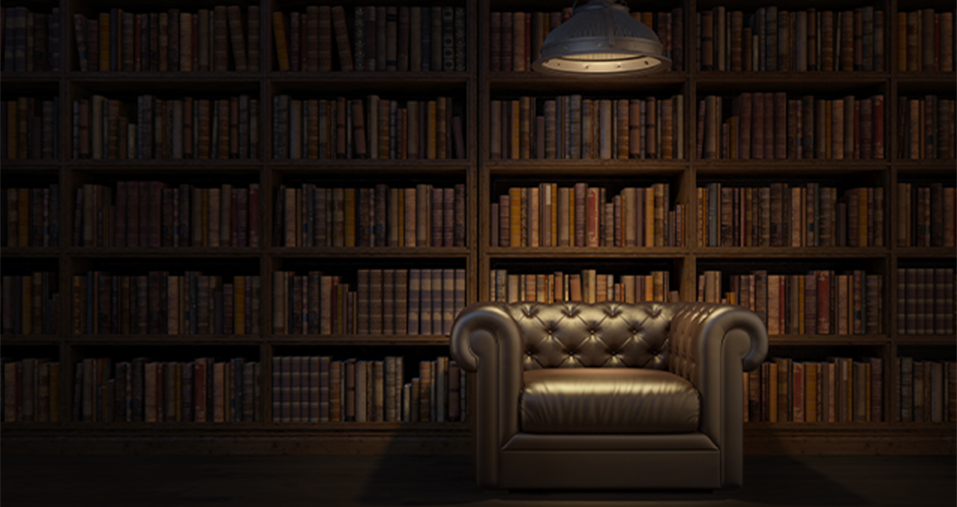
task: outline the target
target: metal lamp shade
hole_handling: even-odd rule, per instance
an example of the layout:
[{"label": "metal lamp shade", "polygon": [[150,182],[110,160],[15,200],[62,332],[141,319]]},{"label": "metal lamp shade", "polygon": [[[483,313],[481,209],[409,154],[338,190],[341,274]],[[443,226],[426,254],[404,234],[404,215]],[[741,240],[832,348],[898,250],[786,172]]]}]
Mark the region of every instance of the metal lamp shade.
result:
[{"label": "metal lamp shade", "polygon": [[573,75],[600,74],[604,75],[647,74],[669,69],[672,61],[664,56],[662,46],[653,30],[629,16],[627,6],[613,0],[593,0],[587,4],[576,8],[572,17],[549,33],[541,48],[541,57],[531,65],[535,71],[552,74]]}]

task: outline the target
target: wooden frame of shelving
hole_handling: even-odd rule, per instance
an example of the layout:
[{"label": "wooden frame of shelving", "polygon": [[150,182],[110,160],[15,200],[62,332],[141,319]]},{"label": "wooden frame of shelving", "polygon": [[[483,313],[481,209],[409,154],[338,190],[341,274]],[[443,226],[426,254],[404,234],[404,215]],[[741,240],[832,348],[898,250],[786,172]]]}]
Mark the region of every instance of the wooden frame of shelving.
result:
[{"label": "wooden frame of shelving", "polygon": [[[68,0],[22,0],[21,5],[47,8],[58,4],[62,18],[61,54],[64,68],[60,72],[4,73],[4,96],[39,93],[34,89],[56,90],[59,100],[59,160],[3,161],[4,174],[45,176],[61,185],[59,248],[4,248],[2,255],[12,262],[40,258],[58,266],[60,294],[59,334],[2,337],[4,347],[55,348],[65,372],[70,372],[82,346],[212,346],[257,347],[267,380],[276,346],[445,346],[447,336],[284,336],[271,334],[271,271],[282,260],[326,258],[341,261],[356,258],[367,262],[395,258],[424,262],[430,259],[459,260],[467,270],[467,302],[488,298],[488,273],[492,263],[591,259],[624,263],[631,259],[667,260],[681,267],[672,275],[684,301],[694,299],[698,261],[717,262],[727,258],[786,260],[826,263],[830,259],[868,259],[883,266],[887,333],[876,335],[771,336],[771,346],[863,346],[880,348],[885,359],[884,415],[899,409],[891,393],[899,347],[922,347],[946,353],[954,337],[929,335],[911,336],[897,334],[894,289],[898,261],[911,259],[954,260],[957,248],[896,247],[896,182],[911,175],[953,176],[954,161],[914,161],[897,159],[897,103],[901,90],[951,94],[956,73],[897,72],[896,35],[892,22],[901,0],[877,2],[885,11],[885,70],[870,72],[702,72],[695,69],[693,12],[719,5],[754,8],[774,2],[701,0],[657,1],[645,9],[684,7],[685,69],[641,78],[555,78],[532,73],[488,72],[489,13],[494,10],[556,10],[569,5],[541,0],[524,0],[517,5],[499,0],[451,0],[440,4],[466,5],[469,53],[466,72],[281,72],[273,70],[274,49],[269,12],[319,3],[335,5],[342,1],[261,0],[260,72],[78,72],[71,14],[98,11],[123,2]],[[70,105],[80,90],[150,90],[159,79],[179,92],[208,91],[223,86],[258,94],[262,119],[271,118],[272,98],[282,90],[299,90],[318,85],[354,93],[373,93],[387,85],[398,94],[424,88],[453,89],[465,98],[466,160],[271,160],[271,122],[261,122],[262,158],[250,160],[71,160]],[[171,256],[201,261],[221,258],[258,264],[262,282],[262,332],[257,336],[70,335],[70,281],[79,263],[109,259],[148,260]],[[3,453],[304,453],[470,453],[469,423],[343,423],[297,424],[265,422],[257,423],[3,423],[4,437],[0,447]],[[159,177],[197,169],[209,172],[242,172],[261,185],[261,248],[99,248],[70,246],[74,188],[88,174],[131,175],[146,171]],[[876,174],[886,191],[885,248],[704,248],[695,245],[695,190],[700,175],[712,178],[728,175],[773,179],[775,174],[802,175],[837,169],[853,175]],[[407,173],[460,180],[468,194],[466,248],[290,248],[271,246],[274,189],[284,177],[320,177],[345,170],[353,172],[368,186],[380,177],[395,178]],[[687,205],[685,247],[519,248],[489,247],[489,214],[493,181],[500,178],[547,179],[584,175],[592,178],[667,178],[674,182],[675,201]],[[556,94],[629,90],[671,90],[685,95],[685,160],[503,160],[489,158],[489,103],[494,94]],[[697,160],[693,153],[697,95],[732,93],[743,88],[764,91],[823,91],[836,86],[845,89],[880,89],[885,96],[885,158],[881,160]],[[745,451],[751,453],[954,453],[955,439],[952,423],[746,423]],[[60,388],[60,421],[69,421],[72,375],[63,375]],[[924,0],[909,8],[954,8],[941,0]],[[140,7],[152,11],[180,5],[176,0],[163,0]],[[263,415],[269,420],[270,390],[263,386]],[[406,0],[369,0],[374,4],[418,5]],[[833,8],[866,5],[866,0],[847,0]],[[788,1],[778,7],[807,8],[807,3]],[[207,8],[224,2],[202,1]]]}]

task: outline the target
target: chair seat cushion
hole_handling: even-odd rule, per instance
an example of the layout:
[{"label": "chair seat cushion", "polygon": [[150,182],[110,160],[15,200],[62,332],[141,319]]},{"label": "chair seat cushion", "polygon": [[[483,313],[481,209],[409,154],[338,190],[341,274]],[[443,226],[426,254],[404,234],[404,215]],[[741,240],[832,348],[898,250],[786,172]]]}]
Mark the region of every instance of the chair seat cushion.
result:
[{"label": "chair seat cushion", "polygon": [[532,433],[619,433],[681,433],[697,431],[698,427],[700,404],[698,391],[687,380],[666,371],[637,368],[549,368],[524,372],[524,390],[521,396],[521,415],[522,431]]}]

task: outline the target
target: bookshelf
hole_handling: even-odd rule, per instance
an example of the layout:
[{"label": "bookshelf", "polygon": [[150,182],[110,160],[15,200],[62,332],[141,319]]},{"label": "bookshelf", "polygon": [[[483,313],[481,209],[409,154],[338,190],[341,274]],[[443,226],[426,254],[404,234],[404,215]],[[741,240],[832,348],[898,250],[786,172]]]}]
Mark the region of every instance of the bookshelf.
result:
[{"label": "bookshelf", "polygon": [[[59,46],[64,59],[60,71],[4,72],[3,101],[23,96],[57,99],[58,150],[56,159],[3,160],[3,188],[60,186],[58,246],[3,247],[3,275],[56,271],[59,291],[56,334],[3,335],[4,358],[50,357],[60,362],[59,423],[4,422],[3,452],[186,452],[197,448],[219,453],[252,452],[469,452],[469,423],[273,423],[270,418],[271,396],[268,381],[272,357],[306,355],[380,359],[387,355],[404,355],[409,378],[411,360],[447,355],[448,338],[440,334],[350,335],[297,335],[272,332],[273,272],[305,271],[328,263],[353,278],[357,269],[464,268],[467,303],[488,299],[493,289],[489,274],[496,270],[527,274],[594,269],[617,276],[669,271],[671,288],[684,300],[695,300],[698,275],[708,268],[741,275],[761,265],[789,274],[862,265],[883,281],[883,332],[875,334],[772,335],[770,353],[818,362],[831,355],[883,358],[883,422],[748,422],[745,427],[745,452],[816,453],[952,453],[954,440],[951,423],[900,423],[888,416],[901,410],[893,392],[899,357],[954,361],[953,337],[897,332],[897,268],[950,267],[957,251],[952,247],[899,246],[897,183],[954,185],[952,160],[909,160],[898,155],[898,105],[901,98],[934,94],[953,99],[954,72],[910,71],[898,69],[896,13],[905,8],[899,0],[886,0],[873,5],[884,12],[884,67],[870,71],[699,71],[695,46],[695,13],[721,6],[750,13],[770,3],[742,0],[726,2],[691,0],[646,2],[630,8],[658,12],[683,11],[683,68],[643,78],[557,78],[528,72],[490,71],[491,12],[552,12],[571,6],[542,1],[448,1],[439,4],[465,8],[467,46],[464,71],[341,71],[333,37],[332,70],[279,71],[271,13],[305,12],[309,5],[343,5],[337,2],[263,0],[239,4],[244,14],[250,6],[259,6],[259,70],[242,72],[80,71],[73,23],[65,23]],[[72,276],[116,264],[146,273],[154,265],[180,265],[200,271],[221,264],[241,266],[241,274],[262,277],[260,332],[241,335],[72,334]],[[161,360],[189,360],[194,357],[232,358],[244,355],[262,364],[262,421],[223,423],[72,423],[73,367],[81,359],[107,356],[122,360],[145,355]],[[777,182],[837,181],[849,177],[885,189],[883,247],[705,247],[697,243],[696,189],[709,182],[734,181],[744,186],[762,186]],[[807,94],[830,98],[884,96],[884,158],[864,160],[790,159],[758,160],[701,159],[695,152],[698,101],[711,94],[731,98],[745,92],[786,92],[791,100]],[[684,159],[507,159],[491,157],[491,101],[529,96],[553,98],[571,93],[594,99],[683,97],[682,137]],[[133,100],[140,94],[206,98],[246,94],[260,102],[259,156],[228,160],[97,160],[73,158],[72,101],[96,95]],[[421,182],[443,187],[464,184],[467,197],[465,247],[284,247],[273,242],[276,188],[312,182],[321,187],[372,187],[379,182],[401,189]],[[207,246],[133,248],[73,245],[75,190],[86,184],[108,184],[131,180],[155,180],[204,186],[259,184],[259,247]],[[465,157],[434,160],[294,159],[273,157],[273,98],[282,95],[304,99],[364,98],[371,94],[401,101],[448,95],[458,105],[464,128]],[[671,203],[685,206],[683,246],[517,247],[491,246],[491,204],[512,185],[529,187],[546,182],[572,187],[577,181],[612,188],[669,183]],[[36,11],[58,8],[67,21],[77,12],[90,17],[121,4],[96,0],[18,2]],[[870,3],[850,0],[837,3],[779,3],[777,8],[850,10]],[[135,8],[145,12],[188,8],[184,3],[162,0]],[[926,0],[905,9],[953,9],[944,1]],[[377,6],[414,6],[414,2],[369,2]],[[213,9],[218,3],[204,0],[188,9]]]}]

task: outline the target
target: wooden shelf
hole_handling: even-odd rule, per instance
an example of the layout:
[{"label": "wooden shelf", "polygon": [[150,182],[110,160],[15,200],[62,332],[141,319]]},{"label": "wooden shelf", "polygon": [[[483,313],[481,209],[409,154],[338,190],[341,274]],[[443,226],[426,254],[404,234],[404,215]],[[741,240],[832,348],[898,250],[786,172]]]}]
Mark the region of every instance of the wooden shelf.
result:
[{"label": "wooden shelf", "polygon": [[61,163],[59,160],[45,159],[38,160],[22,159],[7,159],[0,161],[0,165],[5,175],[10,176],[11,173],[16,176],[44,176],[49,177],[57,175],[61,167]]},{"label": "wooden shelf", "polygon": [[468,431],[468,424],[461,422],[438,422],[416,423],[388,422],[336,422],[314,423],[284,423],[268,421],[252,422],[144,422],[72,422],[50,423],[26,422],[4,422],[0,424],[5,434],[9,431],[18,435],[40,435],[51,432],[68,435],[78,433],[90,436],[101,434],[113,435],[124,434],[169,434],[203,432],[211,434],[227,432],[259,433],[314,432],[357,432],[398,435],[405,433],[430,433],[439,432],[458,433]]},{"label": "wooden shelf", "polygon": [[191,159],[74,159],[66,163],[68,169],[81,170],[93,172],[128,172],[141,176],[145,169],[154,172],[187,172],[196,170],[209,171],[259,171],[262,167],[262,161],[255,159],[211,159],[207,160]]},{"label": "wooden shelf", "polygon": [[575,177],[584,180],[602,176],[614,176],[619,177],[662,176],[675,177],[686,171],[689,164],[686,160],[631,159],[505,159],[488,159],[485,164],[491,176],[504,177],[553,176]]},{"label": "wooden shelf", "polygon": [[235,71],[219,72],[160,72],[86,71],[71,71],[66,75],[71,82],[81,85],[95,85],[108,81],[112,83],[117,82],[125,82],[142,86],[144,84],[151,85],[159,82],[168,83],[206,85],[214,85],[224,83],[240,83],[259,84],[262,76],[260,72],[239,72]]},{"label": "wooden shelf", "polygon": [[600,258],[604,259],[615,258],[627,259],[634,258],[684,258],[687,254],[687,249],[679,247],[547,247],[487,247],[486,250],[490,258],[500,259],[509,258],[537,258],[548,259],[561,257],[568,258]]},{"label": "wooden shelf", "polygon": [[698,175],[711,175],[720,176],[729,175],[756,176],[766,181],[778,181],[781,177],[834,175],[835,169],[839,169],[842,173],[862,173],[887,171],[890,162],[881,159],[863,160],[801,159],[705,159],[693,161]]},{"label": "wooden shelf", "polygon": [[407,159],[403,160],[387,159],[380,160],[358,159],[301,159],[297,160],[283,159],[273,159],[268,162],[270,168],[281,173],[324,173],[338,173],[343,176],[342,169],[348,169],[350,176],[354,171],[380,173],[386,176],[391,175],[406,175],[410,172],[418,173],[460,175],[469,169],[471,163],[466,159]]},{"label": "wooden shelf", "polygon": [[468,247],[270,247],[267,253],[275,258],[314,258],[318,257],[355,259],[365,258],[466,258],[470,253]]},{"label": "wooden shelf", "polygon": [[[18,454],[151,454],[190,454],[201,453],[226,455],[277,454],[329,454],[333,455],[360,454],[380,455],[385,454],[471,454],[472,442],[467,425],[460,423],[436,423],[442,427],[432,427],[431,423],[411,423],[399,429],[380,431],[358,427],[367,423],[343,423],[349,425],[357,425],[356,429],[329,430],[322,428],[327,422],[294,429],[285,424],[257,423],[258,427],[251,429],[233,426],[247,423],[150,423],[151,429],[140,431],[131,431],[125,427],[128,423],[118,423],[115,427],[96,430],[97,423],[89,423],[88,427],[74,432],[65,432],[59,429],[39,432],[21,429],[26,423],[11,431],[3,422],[4,437],[0,442],[0,452],[5,455]],[[186,426],[183,431],[164,431],[167,425]],[[387,425],[396,423],[368,423]]]},{"label": "wooden shelf", "polygon": [[907,334],[898,334],[895,338],[895,343],[899,346],[948,346],[953,347],[957,342],[953,335],[941,334],[917,334],[913,335]]},{"label": "wooden shelf", "polygon": [[914,174],[930,174],[934,175],[938,174],[944,177],[949,177],[950,182],[953,182],[954,170],[957,161],[950,159],[928,159],[920,160],[900,159],[893,162],[893,163],[898,172],[909,175]]},{"label": "wooden shelf", "polygon": [[57,346],[62,340],[59,335],[39,334],[41,335],[18,335],[8,334],[3,336],[1,341],[2,345],[29,346]]},{"label": "wooden shelf", "polygon": [[488,84],[494,98],[498,96],[516,96],[526,94],[539,94],[546,90],[556,93],[577,93],[600,92],[630,93],[669,90],[678,94],[687,80],[687,74],[683,72],[667,71],[660,73],[644,76],[637,80],[632,76],[581,76],[567,77],[546,75],[533,72],[488,72]]},{"label": "wooden shelf", "polygon": [[273,334],[268,338],[268,342],[273,345],[342,345],[383,346],[390,345],[413,346],[448,346],[450,337],[443,335],[406,335],[402,334],[390,335],[287,335]]},{"label": "wooden shelf", "polygon": [[914,71],[906,71],[902,72],[896,70],[892,73],[892,77],[900,83],[905,84],[918,83],[923,84],[944,85],[948,86],[949,93],[953,93],[953,84],[957,78],[957,73],[953,72]]},{"label": "wooden shelf", "polygon": [[895,252],[899,259],[932,259],[936,258],[953,260],[957,254],[957,248],[953,247],[895,247]]},{"label": "wooden shelf", "polygon": [[787,421],[783,422],[746,422],[744,426],[746,432],[781,432],[797,430],[824,431],[865,431],[876,432],[892,430],[924,431],[931,433],[952,432],[952,424],[947,422],[932,423],[926,422],[914,423],[892,422],[885,421],[875,422],[802,422]]},{"label": "wooden shelf", "polygon": [[729,98],[736,97],[745,92],[785,92],[791,99],[805,95],[853,95],[857,97],[865,97],[878,94],[887,94],[888,79],[886,74],[878,73],[826,72],[783,73],[773,72],[715,72],[706,77],[700,76],[693,79],[697,98],[713,95]]},{"label": "wooden shelf", "polygon": [[694,252],[698,258],[712,259],[733,258],[745,258],[749,259],[760,258],[819,260],[830,258],[886,258],[889,253],[888,249],[881,247],[695,247]]},{"label": "wooden shelf", "polygon": [[278,84],[293,83],[304,83],[311,84],[317,81],[321,81],[332,86],[339,84],[347,85],[356,84],[364,87],[368,82],[373,81],[378,83],[387,82],[391,84],[404,82],[422,89],[438,84],[465,84],[470,77],[470,72],[454,71],[409,71],[405,72],[389,71],[362,71],[344,72],[340,71],[324,72],[309,72],[277,71],[268,71],[266,75],[271,82]]},{"label": "wooden shelf", "polygon": [[872,345],[883,346],[887,345],[892,340],[886,335],[844,335],[833,334],[829,335],[773,335],[769,336],[769,345],[774,346],[813,346],[820,347],[854,345],[857,346],[863,346]]},{"label": "wooden shelf", "polygon": [[72,247],[67,249],[67,254],[75,258],[125,258],[134,259],[139,258],[174,257],[214,257],[219,258],[224,257],[241,259],[246,258],[259,258],[264,250],[258,247]]},{"label": "wooden shelf", "polygon": [[234,345],[241,346],[257,345],[264,340],[260,335],[233,335],[199,334],[195,335],[185,334],[174,335],[170,334],[128,334],[96,335],[81,334],[83,335],[70,335],[66,338],[66,342],[71,345],[130,345],[193,346],[203,346],[207,345],[228,346]]},{"label": "wooden shelf", "polygon": [[58,258],[62,253],[62,249],[58,247],[3,247],[2,257],[18,259],[51,258]]},{"label": "wooden shelf", "polygon": [[3,71],[3,79],[4,83],[43,83],[47,82],[57,84],[62,74],[58,71],[40,72],[30,71],[32,72],[22,71]]},{"label": "wooden shelf", "polygon": [[894,423],[882,422],[840,423],[801,423],[797,422],[753,423],[744,424],[744,453],[750,454],[952,454],[956,441],[952,423]]}]

